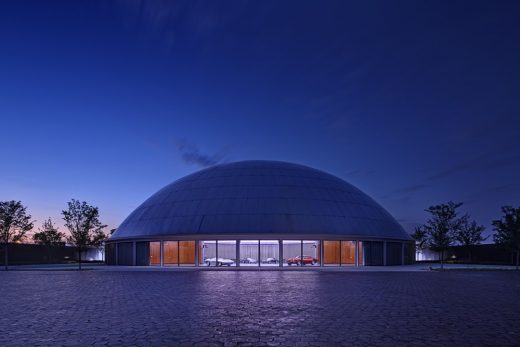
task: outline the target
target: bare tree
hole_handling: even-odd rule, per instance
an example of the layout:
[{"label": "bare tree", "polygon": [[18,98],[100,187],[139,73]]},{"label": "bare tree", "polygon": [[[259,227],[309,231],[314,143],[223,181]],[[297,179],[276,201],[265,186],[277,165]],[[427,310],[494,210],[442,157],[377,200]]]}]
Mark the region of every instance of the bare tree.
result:
[{"label": "bare tree", "polygon": [[78,251],[78,258],[79,270],[81,270],[81,256],[82,252],[86,247],[91,246],[98,247],[107,237],[103,230],[106,226],[99,221],[99,212],[98,208],[87,204],[86,202],[79,202],[78,200],[72,199],[68,204],[68,209],[62,211],[63,218],[66,226],[71,234],[67,239],[68,242],[76,246]]},{"label": "bare tree", "polygon": [[22,202],[13,200],[11,201],[6,201],[0,202],[0,240],[4,246],[4,262],[5,270],[8,270],[8,251],[10,242],[18,242],[23,240],[27,232],[32,229],[33,225],[31,221],[32,216],[27,213],[27,208],[20,203]]},{"label": "bare tree", "polygon": [[33,239],[36,244],[44,245],[49,246],[62,246],[65,244],[64,240],[65,234],[59,231],[57,227],[53,223],[50,217],[43,222],[41,227],[38,232],[33,235]]},{"label": "bare tree", "polygon": [[441,270],[443,270],[444,259],[444,255],[446,251],[453,243],[455,235],[463,222],[463,218],[457,217],[457,209],[463,204],[450,201],[446,204],[433,205],[424,211],[431,213],[431,217],[427,221],[424,228],[428,236],[428,244],[430,249],[439,252]]},{"label": "bare tree", "polygon": [[482,234],[485,230],[485,227],[482,225],[478,225],[475,220],[471,221],[469,215],[466,215],[461,218],[461,222],[460,227],[455,233],[455,240],[459,242],[466,250],[470,263],[471,261],[471,246],[480,244],[480,243],[489,237],[483,237]]},{"label": "bare tree", "polygon": [[516,270],[519,270],[520,258],[520,207],[516,208],[509,206],[503,206],[502,208],[503,215],[502,219],[492,221],[496,234],[493,235],[495,243],[505,246],[516,252]]}]

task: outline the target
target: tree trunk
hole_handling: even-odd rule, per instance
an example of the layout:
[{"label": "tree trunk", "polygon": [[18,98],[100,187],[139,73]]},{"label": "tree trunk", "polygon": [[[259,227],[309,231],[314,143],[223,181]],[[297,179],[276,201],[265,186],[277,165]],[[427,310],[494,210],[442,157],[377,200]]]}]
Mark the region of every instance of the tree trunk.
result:
[{"label": "tree trunk", "polygon": [[8,271],[8,242],[4,244],[4,265],[5,271]]},{"label": "tree trunk", "polygon": [[520,256],[520,249],[517,249],[516,256],[516,270],[519,270]]},{"label": "tree trunk", "polygon": [[440,269],[443,270],[443,258],[444,250],[441,250],[439,254],[440,256],[440,265],[441,265]]},{"label": "tree trunk", "polygon": [[78,247],[78,261],[79,269],[81,272],[82,267],[81,269],[81,247]]}]

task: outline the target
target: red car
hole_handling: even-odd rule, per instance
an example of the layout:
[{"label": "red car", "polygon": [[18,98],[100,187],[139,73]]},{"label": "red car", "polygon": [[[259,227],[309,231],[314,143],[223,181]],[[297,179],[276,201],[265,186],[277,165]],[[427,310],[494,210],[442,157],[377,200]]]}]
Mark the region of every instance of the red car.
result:
[{"label": "red car", "polygon": [[287,263],[289,266],[294,264],[297,265],[301,265],[303,262],[303,265],[314,265],[319,262],[319,260],[310,256],[303,256],[303,260],[302,261],[302,256],[295,256],[297,257],[288,258]]}]

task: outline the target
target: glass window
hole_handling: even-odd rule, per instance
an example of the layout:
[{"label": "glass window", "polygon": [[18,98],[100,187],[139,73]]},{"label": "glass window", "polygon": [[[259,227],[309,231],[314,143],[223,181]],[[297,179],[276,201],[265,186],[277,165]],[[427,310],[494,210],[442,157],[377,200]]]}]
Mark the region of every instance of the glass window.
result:
[{"label": "glass window", "polygon": [[302,240],[283,240],[283,266],[301,266],[302,244]]},{"label": "glass window", "polygon": [[340,264],[340,241],[323,241],[324,243],[324,265],[327,266],[339,266]]},{"label": "glass window", "polygon": [[236,240],[217,240],[218,253],[218,257],[217,266],[236,266]]},{"label": "glass window", "polygon": [[216,264],[216,241],[212,240],[213,241],[200,241],[199,244],[199,266],[215,266]]},{"label": "glass window", "polygon": [[195,241],[179,241],[179,265],[184,266],[194,266],[195,264]]},{"label": "glass window", "polygon": [[161,263],[161,253],[160,255],[161,249],[160,242],[150,242],[149,244],[150,250],[149,255],[150,253],[150,262],[149,260],[150,265],[160,265]]},{"label": "glass window", "polygon": [[279,266],[279,240],[260,240],[260,266]]},{"label": "glass window", "polygon": [[164,241],[163,244],[163,264],[166,265],[171,266],[173,265],[178,266],[179,254],[178,241]]},{"label": "glass window", "polygon": [[260,266],[258,261],[259,257],[259,240],[240,240],[240,256],[239,254],[240,261],[240,266]]},{"label": "glass window", "polygon": [[320,266],[320,242],[316,240],[302,240],[303,250],[303,257],[301,263],[304,266]]},{"label": "glass window", "polygon": [[356,246],[356,242],[354,241],[341,241],[341,264],[342,266],[355,265],[356,263],[356,251],[355,253]]}]

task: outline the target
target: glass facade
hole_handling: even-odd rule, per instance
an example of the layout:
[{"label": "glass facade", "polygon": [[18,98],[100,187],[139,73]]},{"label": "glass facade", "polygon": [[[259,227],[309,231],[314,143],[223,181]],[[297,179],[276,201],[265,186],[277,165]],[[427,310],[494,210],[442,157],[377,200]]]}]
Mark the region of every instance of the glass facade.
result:
[{"label": "glass facade", "polygon": [[341,241],[329,241],[325,240],[323,243],[323,253],[324,251],[323,264],[325,266],[340,266],[341,256]]},{"label": "glass facade", "polygon": [[166,266],[178,266],[179,254],[178,241],[164,241],[163,244],[163,264]]},{"label": "glass facade", "polygon": [[149,260],[150,265],[161,265],[161,242],[157,241],[158,242],[150,242],[149,245],[149,256],[150,262]]},{"label": "glass facade", "polygon": [[281,267],[342,266],[360,266],[383,265],[385,260],[387,265],[413,264],[413,243],[407,241],[401,242],[391,241],[331,240],[182,240],[177,241],[169,240],[162,241],[148,241],[111,243],[107,244],[107,264],[130,265],[194,266],[223,267]]},{"label": "glass facade", "polygon": [[179,265],[182,266],[195,266],[195,241],[179,241]]},{"label": "glass facade", "polygon": [[356,265],[356,242],[354,241],[341,241],[341,265],[344,266],[352,265]]},{"label": "glass facade", "polygon": [[216,266],[217,249],[215,240],[209,241],[199,241],[199,266]]},{"label": "glass facade", "polygon": [[225,266],[229,267],[232,266],[236,266],[236,240],[217,240],[217,253],[218,259],[217,266]]},{"label": "glass facade", "polygon": [[302,244],[301,240],[283,240],[282,242],[283,248],[282,246],[283,254],[283,266],[301,266],[300,260],[299,262],[302,252]]},{"label": "glass facade", "polygon": [[280,261],[279,256],[279,240],[260,240],[260,266],[279,266]]},{"label": "glass facade", "polygon": [[259,240],[241,240],[240,243],[239,252],[240,266],[259,266]]},{"label": "glass facade", "polygon": [[320,266],[320,241],[314,240],[302,240],[302,249],[301,266]]}]

